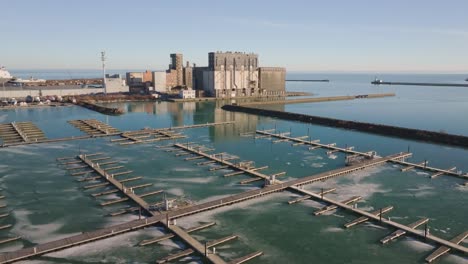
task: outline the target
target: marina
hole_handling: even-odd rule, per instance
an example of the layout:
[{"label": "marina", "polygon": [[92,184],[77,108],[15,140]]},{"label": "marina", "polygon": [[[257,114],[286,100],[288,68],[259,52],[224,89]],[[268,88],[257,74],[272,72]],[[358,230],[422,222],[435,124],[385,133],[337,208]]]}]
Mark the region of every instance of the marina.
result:
[{"label": "marina", "polygon": [[376,264],[468,264],[468,119],[468,67],[467,30],[461,25],[468,25],[468,1],[410,3],[402,0],[370,3],[363,1],[321,1],[271,2],[251,1],[209,2],[145,1],[141,3],[49,0],[43,2],[9,1],[0,17],[6,35],[0,54],[0,263],[23,264],[171,263],[186,264]]},{"label": "marina", "polygon": [[[355,165],[302,178],[284,182],[273,180],[271,176],[252,171],[248,167],[233,164],[198,150],[197,146],[188,147],[182,144],[174,144],[173,146],[205,157],[221,164],[227,164],[231,167],[251,175],[265,179],[267,183],[264,187],[201,204],[195,204],[181,209],[169,210],[164,213],[154,213],[147,203],[134,193],[131,187],[127,187],[116,180],[99,167],[98,163],[94,163],[85,155],[79,155],[77,158],[86,164],[104,179],[127,197],[114,201],[119,202],[123,199],[130,199],[151,216],[148,217],[89,233],[68,238],[12,253],[0,254],[0,260],[4,263],[39,255],[49,252],[100,239],[156,224],[162,224],[169,230],[188,244],[194,250],[203,255],[212,263],[226,263],[215,254],[206,254],[207,246],[204,246],[185,231],[174,224],[176,219],[236,203],[288,189],[294,192],[306,195],[311,198],[328,203],[339,208],[351,211],[361,217],[344,226],[349,227],[370,220],[401,230],[406,233],[457,251],[467,253],[468,249],[458,244],[458,240],[448,241],[424,232],[422,233],[415,229],[421,222],[408,226],[383,218],[382,214],[391,210],[392,206],[380,209],[373,212],[367,212],[348,205],[352,201],[356,201],[358,197],[342,202],[335,201],[324,196],[325,191],[314,193],[300,188],[300,186],[346,174],[390,161],[403,159],[409,157],[409,153],[402,153],[381,158],[377,158]],[[230,236],[219,240],[210,242],[212,246],[218,242],[230,240],[238,236]],[[94,160],[98,156],[90,154]],[[171,238],[167,235],[164,239]],[[143,244],[149,243],[146,240]]]},{"label": "marina", "polygon": [[[156,129],[146,129],[134,131],[119,132],[118,130],[108,125],[96,120],[70,120],[69,123],[89,135],[85,136],[74,136],[66,138],[46,139],[43,135],[32,123],[27,125],[33,132],[32,136],[26,131],[19,130],[18,126],[12,124],[0,124],[0,139],[4,140],[0,148],[24,145],[61,142],[87,139],[103,137],[113,137],[117,136],[122,137],[119,139],[115,139],[111,142],[128,141],[119,144],[124,145],[140,143],[149,143],[162,140],[171,140],[185,138],[179,133],[173,132],[173,130],[179,130],[224,125],[232,125],[234,122],[224,122],[200,124]],[[154,135],[154,139],[143,139],[133,136],[136,135],[143,135],[149,137]]]}]

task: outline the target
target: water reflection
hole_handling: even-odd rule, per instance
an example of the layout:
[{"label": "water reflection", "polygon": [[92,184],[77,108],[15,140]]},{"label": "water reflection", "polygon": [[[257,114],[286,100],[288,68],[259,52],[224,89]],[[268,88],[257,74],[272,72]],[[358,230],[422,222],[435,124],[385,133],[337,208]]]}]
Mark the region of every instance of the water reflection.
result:
[{"label": "water reflection", "polygon": [[[180,126],[190,124],[213,123],[233,121],[237,124],[234,126],[217,126],[209,128],[209,138],[214,141],[232,140],[239,138],[240,133],[255,131],[258,125],[270,118],[258,116],[226,111],[220,108],[227,103],[226,101],[210,101],[208,102],[182,102],[178,103],[168,102],[133,102],[121,104],[112,104],[116,107],[123,108],[127,114],[136,113],[145,113],[153,115],[166,115],[170,118],[171,126]],[[268,108],[275,110],[284,111],[284,105],[273,105]]]}]

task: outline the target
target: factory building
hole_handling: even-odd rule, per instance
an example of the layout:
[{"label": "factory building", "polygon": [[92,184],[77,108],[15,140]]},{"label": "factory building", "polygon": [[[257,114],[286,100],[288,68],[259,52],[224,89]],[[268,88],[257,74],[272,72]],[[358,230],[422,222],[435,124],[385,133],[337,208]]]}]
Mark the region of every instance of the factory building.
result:
[{"label": "factory building", "polygon": [[143,86],[143,73],[141,72],[127,72],[126,75],[126,81],[130,88],[131,87],[138,87]]},{"label": "factory building", "polygon": [[152,73],[152,81],[154,89],[154,91],[159,92],[165,92],[167,91],[166,80],[166,72],[162,71],[156,71]]},{"label": "factory building", "polygon": [[186,67],[183,67],[183,55],[179,53],[173,53],[175,54],[170,54],[171,64],[169,64],[169,68],[166,72],[166,87],[170,90],[174,88],[193,88],[193,69],[190,65],[188,61],[186,63]]},{"label": "factory building", "polygon": [[128,92],[130,88],[126,85],[126,81],[122,78],[120,74],[116,74],[112,75],[106,74],[105,78],[106,88],[106,92],[109,93],[113,93]]},{"label": "factory building", "polygon": [[285,76],[286,70],[283,68],[259,68],[258,55],[253,53],[233,52],[210,52],[208,55],[208,67],[193,68],[193,82],[195,90],[204,90],[206,96],[222,98],[243,97],[280,96],[285,94]]},{"label": "factory building", "polygon": [[182,86],[183,84],[183,55],[178,53],[174,54],[170,54],[171,59],[171,63],[169,66],[169,70],[174,70],[175,72],[175,86]]},{"label": "factory building", "polygon": [[259,73],[259,87],[260,93],[264,96],[285,96],[285,87],[286,73],[286,69],[281,67],[260,67],[258,71]]}]

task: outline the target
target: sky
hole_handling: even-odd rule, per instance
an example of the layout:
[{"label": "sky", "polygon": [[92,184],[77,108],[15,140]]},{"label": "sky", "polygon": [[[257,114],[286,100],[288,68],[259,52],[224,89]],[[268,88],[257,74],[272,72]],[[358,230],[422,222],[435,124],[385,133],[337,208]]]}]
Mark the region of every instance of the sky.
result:
[{"label": "sky", "polygon": [[139,0],[83,0],[75,1],[53,0],[0,0],[0,64],[10,69],[100,69],[100,51],[106,50],[108,69],[141,69],[162,70],[167,68],[170,53],[184,53],[184,59],[201,66],[208,64],[208,51],[231,51],[256,52],[261,66],[281,66],[290,71],[336,72],[419,72],[468,73],[468,0],[340,0],[290,0],[286,1],[268,0],[238,0],[232,1],[215,0],[179,1]]}]

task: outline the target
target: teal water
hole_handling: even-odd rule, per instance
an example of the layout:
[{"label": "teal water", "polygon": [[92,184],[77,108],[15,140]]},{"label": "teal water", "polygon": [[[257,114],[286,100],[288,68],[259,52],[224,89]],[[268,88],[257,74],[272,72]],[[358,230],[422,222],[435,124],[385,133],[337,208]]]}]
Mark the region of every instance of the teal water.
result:
[{"label": "teal water", "polygon": [[[19,147],[0,150],[0,186],[8,207],[0,210],[12,212],[0,224],[14,224],[13,228],[0,231],[0,237],[19,235],[23,237],[21,241],[1,246],[0,251],[9,251],[138,218],[137,213],[111,218],[107,214],[132,203],[100,207],[99,202],[119,197],[115,195],[95,199],[89,195],[95,191],[85,191],[80,187],[87,185],[76,181],[56,161],[56,157],[73,156],[80,152],[92,153],[100,151],[120,162],[136,176],[145,176],[139,183],[151,182],[155,185],[140,191],[164,189],[168,197],[189,199],[198,203],[255,188],[260,184],[241,186],[237,183],[246,176],[221,177],[229,171],[210,172],[207,167],[196,166],[196,161],[188,161],[155,148],[156,144],[121,146],[111,143],[109,138]],[[415,161],[429,160],[431,165],[444,168],[454,166],[459,170],[468,171],[467,150],[463,149],[280,120],[224,111],[220,109],[221,103],[205,102],[201,103],[122,103],[117,106],[126,108],[127,114],[116,117],[109,117],[78,107],[0,111],[0,123],[29,120],[35,122],[50,138],[77,135],[82,135],[80,131],[68,124],[66,120],[95,118],[122,130],[131,130],[234,120],[235,126],[216,127],[184,130],[189,139],[180,141],[196,141],[215,148],[217,152],[226,152],[255,162],[257,166],[269,165],[265,173],[286,171],[285,180],[307,176],[344,166],[344,156],[340,154],[329,156],[322,150],[309,151],[304,147],[293,147],[287,143],[272,144],[269,140],[238,136],[242,132],[273,128],[299,136],[310,134],[314,138],[320,138],[323,143],[354,146],[359,150],[375,150],[382,156],[405,150],[410,146]],[[435,246],[406,236],[383,247],[378,241],[392,231],[369,222],[345,231],[342,225],[356,216],[340,210],[328,215],[317,217],[311,213],[322,204],[312,201],[290,206],[286,203],[295,194],[284,192],[178,220],[178,224],[187,227],[210,221],[217,221],[216,226],[193,234],[202,242],[234,234],[239,235],[241,239],[216,248],[224,259],[229,260],[257,250],[265,251],[265,256],[248,263],[421,263]],[[422,217],[430,217],[431,233],[448,239],[466,230],[468,213],[467,188],[459,186],[461,180],[443,176],[433,180],[428,179],[429,174],[418,171],[402,173],[397,166],[388,164],[324,182],[306,186],[310,190],[335,187],[339,190],[328,196],[341,200],[357,194],[365,198],[357,205],[367,211],[390,205],[396,206],[387,216],[402,223],[411,223]],[[463,117],[452,103],[464,109],[464,91],[456,91],[448,97],[437,96],[440,91],[427,87],[420,103],[413,87],[391,88],[364,86],[366,81],[363,77],[338,76],[344,79],[328,84],[288,84],[288,90],[307,90],[317,95],[350,94],[370,92],[376,89],[396,92],[398,96],[373,103],[375,100],[319,104],[274,106],[279,110],[298,111],[313,114],[357,120],[424,128],[425,124],[433,128],[444,127],[445,116],[457,120]],[[179,240],[168,241],[145,247],[136,246],[141,240],[159,235],[164,231],[154,227],[54,253],[25,263],[153,263],[158,258],[185,247]],[[431,123],[405,115],[400,105],[419,105],[424,109],[431,109]],[[468,263],[466,257],[455,254],[443,257],[439,263]],[[466,123],[456,124],[446,121],[452,125],[449,129],[465,135]],[[184,258],[180,263],[198,263],[200,258]],[[161,201],[162,194],[146,199],[151,202]],[[433,107],[431,100],[437,101],[445,107]],[[351,78],[347,87],[345,78]],[[415,116],[420,108],[414,107]],[[445,114],[436,115],[443,110]]]}]

